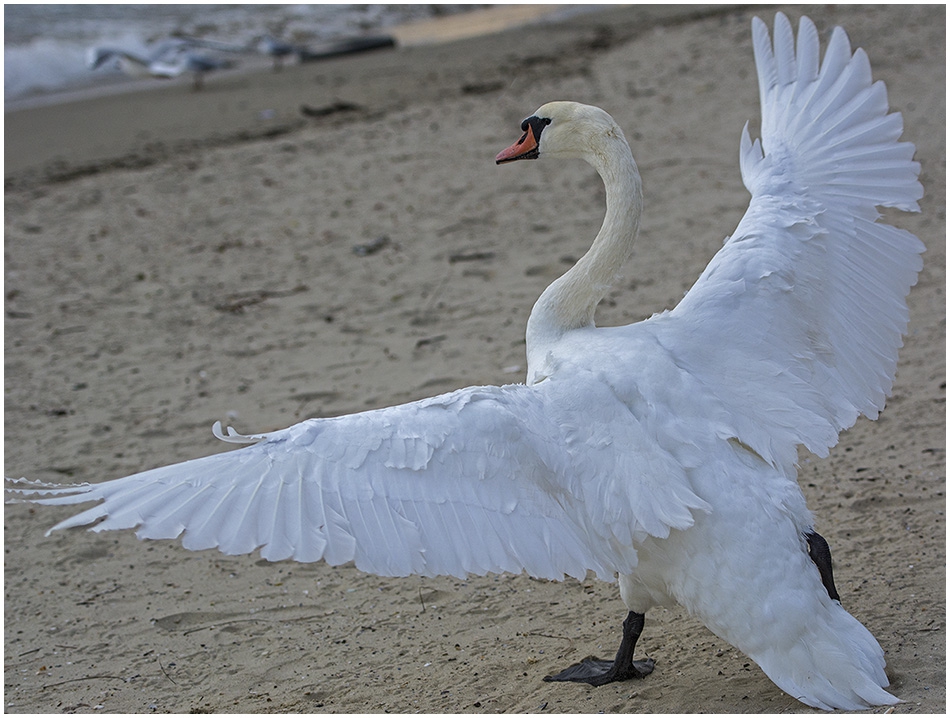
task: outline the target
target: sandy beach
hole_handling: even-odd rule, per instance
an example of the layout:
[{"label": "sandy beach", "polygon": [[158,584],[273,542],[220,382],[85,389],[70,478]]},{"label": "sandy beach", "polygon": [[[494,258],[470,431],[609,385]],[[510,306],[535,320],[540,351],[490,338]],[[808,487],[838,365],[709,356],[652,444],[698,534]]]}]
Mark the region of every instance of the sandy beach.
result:
[{"label": "sandy beach", "polygon": [[[5,113],[5,474],[56,482],[99,481],[228,449],[210,435],[214,420],[254,434],[312,417],[337,415],[409,401],[469,385],[523,382],[526,316],[540,292],[587,249],[603,218],[604,192],[595,172],[578,162],[494,164],[494,155],[516,139],[521,119],[548,100],[569,99],[604,106],[624,128],[644,177],[646,210],[635,257],[597,312],[598,325],[630,323],[677,304],[749,204],[737,167],[740,129],[759,115],[748,9],[622,7],[464,37],[408,41],[399,48],[267,71],[212,76],[198,93],[186,82]],[[177,542],[139,542],[132,532],[96,534],[79,529],[43,536],[70,508],[5,506],[4,709],[10,713],[269,712],[816,713],[777,688],[755,664],[678,608],[651,611],[637,652],[657,660],[648,679],[599,687],[541,682],[542,677],[590,654],[613,655],[625,613],[616,585],[593,580],[552,582],[517,576],[387,579],[341,568],[183,550]],[[945,8],[941,6],[786,6],[755,11],[771,23],[775,9],[813,18],[823,36],[837,23],[867,52],[922,166],[922,213],[886,215],[928,245],[923,272],[909,297],[910,323],[892,395],[878,422],[861,419],[824,460],[802,452],[800,480],[821,533],[831,543],[841,603],[872,631],[886,652],[896,713],[946,713],[945,398]]]}]

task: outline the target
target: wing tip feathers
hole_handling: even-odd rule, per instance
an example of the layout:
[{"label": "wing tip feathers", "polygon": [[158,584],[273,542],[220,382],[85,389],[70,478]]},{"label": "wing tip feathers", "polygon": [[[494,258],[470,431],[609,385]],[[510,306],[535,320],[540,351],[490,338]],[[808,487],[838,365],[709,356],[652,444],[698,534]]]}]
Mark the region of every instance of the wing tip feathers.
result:
[{"label": "wing tip feathers", "polygon": [[[816,25],[804,15],[800,19],[796,44],[787,15],[778,11],[775,16],[774,37],[770,39],[768,25],[758,17],[752,18],[753,46],[758,74],[762,118],[760,133],[766,156],[779,153],[782,169],[775,178],[775,189],[787,188],[788,170],[794,170],[799,186],[813,195],[852,209],[858,205],[894,207],[906,211],[920,211],[915,201],[923,196],[923,188],[916,179],[920,166],[908,160],[906,177],[895,177],[892,186],[870,193],[865,197],[838,196],[834,186],[844,178],[864,178],[875,169],[849,159],[858,152],[878,152],[900,141],[904,121],[900,113],[890,111],[883,81],[874,81],[867,53],[861,47],[852,51],[847,33],[840,27],[833,28],[823,58],[819,58],[820,46]],[[773,184],[759,170],[758,158],[750,152],[753,143],[746,141],[744,129],[740,157],[743,180],[753,194],[764,191]],[[873,87],[879,87],[880,100],[871,104],[863,99]],[[785,161],[786,153],[793,161]]]}]

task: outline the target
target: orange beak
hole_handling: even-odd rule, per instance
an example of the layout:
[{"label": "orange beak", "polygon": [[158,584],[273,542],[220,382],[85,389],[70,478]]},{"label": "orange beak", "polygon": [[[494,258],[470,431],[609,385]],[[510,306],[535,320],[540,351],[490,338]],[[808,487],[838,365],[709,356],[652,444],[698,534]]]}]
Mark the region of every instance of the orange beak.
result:
[{"label": "orange beak", "polygon": [[536,159],[538,156],[538,140],[535,136],[532,124],[528,123],[523,136],[516,142],[496,155],[496,164],[500,164],[514,161],[522,159]]}]

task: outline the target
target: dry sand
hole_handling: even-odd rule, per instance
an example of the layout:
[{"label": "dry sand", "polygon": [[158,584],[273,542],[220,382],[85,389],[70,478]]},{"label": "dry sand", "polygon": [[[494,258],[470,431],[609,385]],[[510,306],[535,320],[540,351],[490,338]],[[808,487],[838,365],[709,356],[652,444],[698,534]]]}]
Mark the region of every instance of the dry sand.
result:
[{"label": "dry sand", "polygon": [[[605,106],[626,129],[645,178],[647,211],[636,257],[598,312],[601,325],[631,322],[674,305],[735,225],[748,201],[736,167],[740,128],[759,115],[747,11],[617,8],[561,23],[269,72],[212,78],[200,94],[183,85],[7,114],[5,246],[5,474],[55,481],[97,481],[222,450],[209,433],[215,419],[254,433],[297,421],[397,403],[472,384],[522,380],[525,316],[541,290],[586,248],[601,222],[604,193],[587,166],[551,162],[495,167],[493,155],[516,137],[519,120],[547,99],[573,99]],[[753,663],[678,609],[651,611],[638,651],[657,659],[657,671],[646,680],[603,687],[542,683],[541,677],[590,653],[613,654],[624,612],[615,586],[594,581],[555,583],[508,575],[454,579],[380,579],[352,569],[187,552],[174,542],[139,542],[131,532],[101,535],[75,530],[44,537],[43,531],[70,511],[15,505],[5,513],[5,707],[8,712],[598,712],[810,712],[774,686]],[[878,422],[860,421],[826,460],[802,455],[801,483],[833,552],[843,604],[870,628],[885,648],[898,712],[945,712],[945,93],[944,7],[808,7],[821,31],[840,23],[869,55],[918,151],[926,193],[921,214],[894,217],[928,245],[892,398]],[[318,119],[302,118],[297,108],[339,102],[359,106]],[[353,250],[385,235],[389,243],[364,257]]]}]

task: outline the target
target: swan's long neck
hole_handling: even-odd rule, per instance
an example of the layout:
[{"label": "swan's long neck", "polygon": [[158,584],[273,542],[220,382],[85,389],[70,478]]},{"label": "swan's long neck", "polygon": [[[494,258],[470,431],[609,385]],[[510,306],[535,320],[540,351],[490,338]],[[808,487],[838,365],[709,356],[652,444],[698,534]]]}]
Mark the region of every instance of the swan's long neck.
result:
[{"label": "swan's long neck", "polygon": [[528,321],[526,336],[530,375],[534,364],[535,374],[549,347],[568,331],[593,325],[595,310],[617,277],[623,265],[630,256],[638,230],[642,206],[641,179],[628,145],[619,130],[608,137],[604,149],[585,158],[600,174],[606,188],[606,214],[601,228],[587,253],[566,273],[551,284],[541,295],[533,308]]}]

